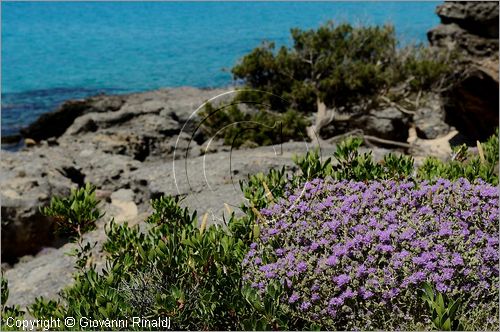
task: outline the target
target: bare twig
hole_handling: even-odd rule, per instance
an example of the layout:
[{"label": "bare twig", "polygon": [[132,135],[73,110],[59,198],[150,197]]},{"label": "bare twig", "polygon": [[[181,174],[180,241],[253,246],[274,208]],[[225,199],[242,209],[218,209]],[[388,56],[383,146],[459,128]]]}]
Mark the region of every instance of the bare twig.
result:
[{"label": "bare twig", "polygon": [[476,141],[479,155],[480,157],[481,163],[484,164],[485,162],[485,158],[483,149],[481,143],[478,141]]},{"label": "bare twig", "polygon": [[370,141],[379,143],[384,144],[396,146],[404,148],[410,148],[410,144],[397,141],[390,140],[384,139],[374,136],[367,135],[363,135],[363,138]]}]

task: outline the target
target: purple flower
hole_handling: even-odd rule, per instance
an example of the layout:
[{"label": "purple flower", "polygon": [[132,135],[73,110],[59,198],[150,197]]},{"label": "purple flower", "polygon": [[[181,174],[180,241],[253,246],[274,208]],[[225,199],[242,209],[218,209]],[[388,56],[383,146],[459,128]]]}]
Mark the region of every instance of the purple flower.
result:
[{"label": "purple flower", "polygon": [[346,284],[350,281],[350,279],[349,275],[345,274],[341,274],[341,275],[334,277],[333,279],[337,284],[338,287],[341,287]]},{"label": "purple flower", "polygon": [[300,306],[300,310],[302,311],[305,311],[309,309],[311,306],[311,302],[307,301],[303,302]]},{"label": "purple flower", "polygon": [[366,288],[361,288],[360,293],[363,299],[368,299],[374,295],[374,293],[372,291],[368,290],[364,289]]},{"label": "purple flower", "polygon": [[300,262],[297,266],[298,273],[299,272],[305,272],[307,269],[307,263],[306,263],[302,261],[303,262]]},{"label": "purple flower", "polygon": [[331,306],[339,306],[343,304],[344,303],[344,299],[339,297],[335,297],[330,299],[329,304]]},{"label": "purple flower", "polygon": [[293,293],[290,297],[288,301],[290,303],[294,303],[298,301],[299,297],[300,296],[296,293]]},{"label": "purple flower", "polygon": [[[320,180],[309,181],[305,193],[288,186],[286,197],[262,212],[268,227],[252,245],[243,261],[244,281],[263,292],[273,282],[284,284],[289,315],[331,322],[330,328],[337,328],[347,321],[359,321],[358,329],[374,329],[376,318],[393,311],[395,317],[411,317],[409,310],[415,302],[415,292],[421,288],[423,282],[431,282],[437,290],[446,294],[465,294],[468,300],[463,310],[469,310],[472,304],[486,308],[499,301],[498,234],[498,205],[499,189],[482,182],[472,184],[463,178],[456,181],[437,180],[436,184],[388,181],[371,181],[367,182]],[[270,263],[262,266],[262,261]]]},{"label": "purple flower", "polygon": [[352,298],[356,296],[356,293],[351,290],[352,289],[348,289],[346,290],[341,294],[341,298],[345,299]]},{"label": "purple flower", "polygon": [[326,262],[326,265],[331,266],[335,266],[338,262],[338,258],[335,256],[333,255],[329,257],[328,258]]}]

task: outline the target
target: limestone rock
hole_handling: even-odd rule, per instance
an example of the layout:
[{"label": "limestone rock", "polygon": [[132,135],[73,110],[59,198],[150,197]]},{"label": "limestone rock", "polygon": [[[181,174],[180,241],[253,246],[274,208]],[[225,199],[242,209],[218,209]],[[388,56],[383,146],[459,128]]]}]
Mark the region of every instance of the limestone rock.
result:
[{"label": "limestone rock", "polygon": [[404,142],[407,138],[408,129],[411,117],[395,107],[388,107],[380,110],[378,109],[373,109],[367,114],[353,120],[350,126],[353,129],[362,129],[365,134],[380,137],[378,138],[387,139]]},{"label": "limestone rock", "polygon": [[450,126],[445,121],[446,113],[439,95],[430,95],[422,106],[418,107],[413,117],[413,121],[416,128],[417,133],[420,138],[429,139],[433,139],[447,134],[450,130]]},{"label": "limestone rock", "polygon": [[409,131],[408,139],[408,143],[410,143],[410,154],[414,157],[415,163],[417,166],[422,164],[426,157],[432,156],[444,161],[451,159],[452,150],[450,142],[458,133],[456,130],[453,130],[447,134],[433,139],[424,139],[418,138],[415,128],[411,127]]},{"label": "limestone rock", "polygon": [[2,174],[1,178],[2,186],[1,193],[2,209],[2,261],[12,262],[18,257],[28,254],[36,254],[41,247],[55,245],[59,239],[54,236],[52,220],[41,215],[39,207],[47,205],[52,195],[68,195],[71,188],[77,185],[71,177],[71,171],[75,166],[71,160],[67,159],[61,151],[48,151],[36,147],[27,151],[21,151],[16,153],[2,152]]},{"label": "limestone rock", "polygon": [[436,13],[441,17],[441,24],[437,27],[428,32],[428,38],[432,46],[464,50],[469,56],[479,57],[490,56],[498,53],[498,49],[499,43],[498,39],[499,33],[498,27],[499,23],[499,6],[498,2],[489,2],[451,1],[438,6]]},{"label": "limestone rock", "polygon": [[445,116],[445,121],[459,131],[463,142],[474,145],[476,140],[483,141],[493,134],[499,123],[499,118],[498,114],[499,106],[498,98],[499,94],[498,74],[499,26],[499,1],[488,2],[456,1],[450,1],[438,6],[437,13],[441,19],[441,25],[428,32],[428,39],[432,46],[450,49],[461,50],[465,56],[462,60],[464,69],[460,69],[458,82],[442,93]]}]

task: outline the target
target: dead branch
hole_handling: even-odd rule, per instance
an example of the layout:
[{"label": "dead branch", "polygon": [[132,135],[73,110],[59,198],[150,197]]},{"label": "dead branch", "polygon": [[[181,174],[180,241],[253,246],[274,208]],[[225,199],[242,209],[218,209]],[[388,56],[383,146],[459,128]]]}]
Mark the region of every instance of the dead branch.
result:
[{"label": "dead branch", "polygon": [[378,143],[396,146],[404,148],[410,148],[410,144],[397,141],[384,139],[374,136],[367,135],[363,135],[363,138],[366,140]]}]

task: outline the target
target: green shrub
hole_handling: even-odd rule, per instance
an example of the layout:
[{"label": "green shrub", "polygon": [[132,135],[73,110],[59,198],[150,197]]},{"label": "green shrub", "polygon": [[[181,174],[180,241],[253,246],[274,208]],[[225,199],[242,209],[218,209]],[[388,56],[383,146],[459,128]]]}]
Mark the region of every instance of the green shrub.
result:
[{"label": "green shrub", "polygon": [[292,140],[298,140],[302,141],[307,138],[306,132],[306,128],[309,124],[308,120],[302,115],[293,110],[289,110],[283,113],[277,113],[263,109],[244,112],[239,109],[237,105],[232,105],[220,107],[215,109],[209,102],[200,114],[203,120],[204,128],[208,135],[217,137],[218,136],[224,139],[224,144],[234,147],[239,147],[244,144],[248,146],[260,146],[278,144]]},{"label": "green shrub", "polygon": [[433,327],[437,330],[444,331],[460,331],[464,330],[458,319],[457,314],[461,304],[461,300],[455,300],[449,299],[447,295],[436,291],[430,283],[424,283],[421,299],[424,300],[428,307]]},{"label": "green shrub", "polygon": [[275,110],[285,110],[291,108],[304,112],[314,112],[317,108],[317,100],[321,100],[330,108],[348,108],[367,99],[373,99],[383,92],[406,82],[408,92],[417,91],[429,91],[449,76],[454,68],[450,63],[450,57],[422,46],[414,46],[398,49],[394,27],[389,25],[379,26],[355,27],[349,24],[335,24],[329,22],[315,30],[291,29],[293,44],[292,48],[282,47],[276,51],[274,43],[264,43],[243,57],[232,70],[235,79],[243,82],[249,89],[242,89],[237,99],[269,104]]},{"label": "green shrub", "polygon": [[95,195],[95,186],[88,183],[80,189],[72,189],[69,198],[53,197],[49,206],[40,208],[42,214],[49,217],[53,217],[56,222],[56,230],[60,233],[68,236],[72,238],[77,238],[89,231],[95,229],[97,220],[103,216],[98,207],[99,203]]},{"label": "green shrub", "polygon": [[422,179],[431,180],[441,177],[453,180],[460,178],[466,178],[471,181],[480,178],[489,183],[496,185],[498,184],[498,168],[499,148],[498,127],[496,131],[486,142],[480,144],[484,154],[484,159],[479,152],[471,154],[465,145],[455,148],[453,161],[444,162],[432,157],[427,158],[418,170],[418,177]]},{"label": "green shrub", "polygon": [[400,80],[409,79],[410,89],[414,91],[429,91],[436,88],[441,87],[445,84],[450,84],[444,80],[450,80],[453,68],[457,61],[457,54],[453,53],[444,53],[437,50],[426,47],[422,45],[408,47],[400,52],[399,56]]},{"label": "green shrub", "polygon": [[30,309],[34,317],[43,317],[50,314],[56,317],[72,316],[78,319],[83,316],[104,319],[109,317],[126,318],[135,316],[150,317],[171,317],[175,329],[214,330],[239,329],[252,325],[254,317],[252,306],[246,299],[250,297],[248,291],[244,292],[241,280],[241,260],[245,253],[247,245],[244,240],[231,233],[234,215],[228,221],[228,230],[215,225],[207,226],[205,217],[200,223],[196,215],[178,206],[178,199],[170,197],[163,197],[151,202],[155,210],[148,220],[152,227],[146,232],[141,232],[138,227],[132,227],[111,223],[107,230],[108,239],[103,248],[108,255],[105,269],[100,273],[91,267],[77,274],[73,285],[62,292],[60,302],[46,301],[40,298]]},{"label": "green shrub", "polygon": [[333,156],[323,161],[317,149],[306,153],[304,157],[295,157],[294,162],[300,167],[302,179],[300,183],[316,178],[325,178],[330,177],[339,180],[345,179],[350,180],[362,181],[378,179],[399,179],[406,178],[412,175],[414,171],[413,160],[411,157],[403,155],[387,154],[382,161],[376,162],[373,158],[371,151],[361,154],[359,148],[363,141],[358,138],[349,138],[339,143]]},{"label": "green shrub", "polygon": [[374,160],[371,152],[362,153],[358,152],[363,140],[357,138],[349,138],[339,143],[333,156],[322,161],[322,157],[317,150],[309,151],[304,156],[293,159],[301,171],[299,177],[300,181],[295,180],[295,183],[302,183],[313,178],[325,178],[329,177],[339,180],[354,180],[358,181],[392,179],[396,180],[407,179],[434,181],[439,178],[454,180],[461,178],[465,178],[472,182],[478,178],[494,185],[498,185],[498,161],[499,153],[498,128],[496,134],[492,135],[486,142],[480,144],[484,157],[479,153],[473,153],[465,146],[456,148],[453,160],[445,162],[429,156],[420,167],[415,170],[413,157],[405,155],[386,154],[382,160],[378,162]]}]

